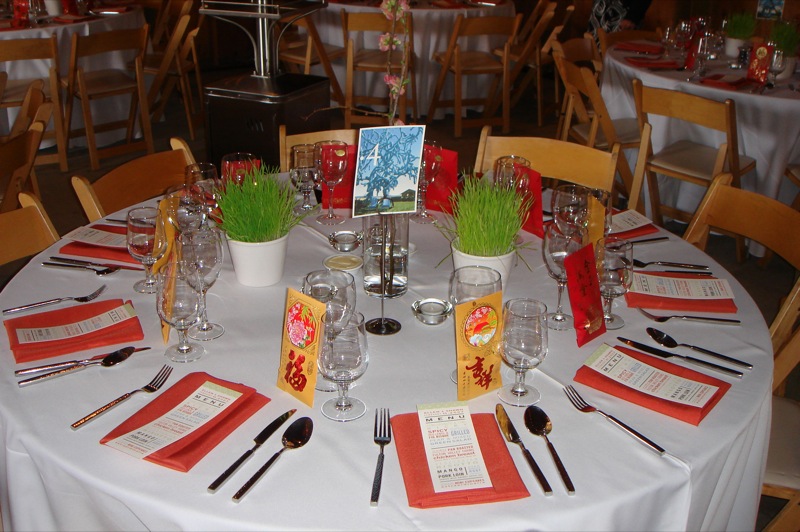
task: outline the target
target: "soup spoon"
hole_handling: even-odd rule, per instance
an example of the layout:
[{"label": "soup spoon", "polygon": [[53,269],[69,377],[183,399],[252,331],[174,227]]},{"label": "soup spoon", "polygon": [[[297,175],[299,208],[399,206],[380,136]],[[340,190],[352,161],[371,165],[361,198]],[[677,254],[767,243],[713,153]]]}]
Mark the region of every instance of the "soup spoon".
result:
[{"label": "soup spoon", "polygon": [[646,331],[649,336],[658,343],[667,348],[673,349],[679,346],[688,348],[704,354],[718,358],[739,366],[749,369],[753,368],[752,364],[700,347],[689,344],[677,342],[673,337],[662,331],[651,327],[647,327]]},{"label": "soup spoon", "polygon": [[536,435],[541,436],[545,439],[550,453],[555,463],[569,495],[574,495],[575,489],[563,463],[551,442],[549,440],[547,435],[552,431],[552,424],[546,413],[540,408],[534,405],[528,406],[524,414],[524,422],[529,431]]}]

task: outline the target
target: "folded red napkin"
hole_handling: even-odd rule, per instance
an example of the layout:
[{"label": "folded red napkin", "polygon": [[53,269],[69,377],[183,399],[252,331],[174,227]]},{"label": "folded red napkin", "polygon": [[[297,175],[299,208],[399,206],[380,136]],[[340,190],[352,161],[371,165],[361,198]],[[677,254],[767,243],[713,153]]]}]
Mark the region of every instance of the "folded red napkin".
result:
[{"label": "folded red napkin", "polygon": [[216,378],[204,372],[195,372],[187,375],[113,430],[100,440],[101,445],[130,432],[159,418],[174,408],[207,381],[243,394],[212,420],[182,438],[144,458],[149,461],[178,471],[187,472],[232,432],[271,400],[248,386]]},{"label": "folded red napkin", "polygon": [[632,57],[625,57],[626,62],[636,67],[652,69],[677,69],[683,66],[673,60],[665,60],[648,58]]},{"label": "folded red napkin", "polygon": [[10,345],[17,363],[29,362],[83,350],[117,344],[127,344],[144,339],[144,335],[138,316],[127,319],[108,327],[77,336],[62,339],[21,344],[18,339],[17,329],[40,329],[71,324],[104,314],[124,304],[122,298],[81,304],[76,306],[34,314],[6,320],[4,324],[9,338]]},{"label": "folded red napkin", "polygon": [[430,508],[504,501],[528,497],[529,493],[522,481],[492,414],[473,414],[472,419],[480,447],[492,484],[492,488],[485,488],[438,493],[434,493],[417,413],[395,415],[392,419],[392,426],[395,436],[398,456],[410,506],[418,508]]},{"label": "folded red napkin", "polygon": [[426,197],[426,209],[449,213],[452,213],[452,206],[450,202],[450,197],[458,190],[458,153],[454,151],[442,148],[442,164],[438,175],[433,182],[429,184]]},{"label": "folded red napkin", "polygon": [[[653,295],[637,293],[628,291],[625,295],[626,302],[629,307],[681,311],[692,311],[726,313],[735,313],[739,310],[732,299],[686,299],[663,297]],[[709,279],[709,276],[700,276],[690,273],[647,272],[648,275],[677,278],[698,279]]]},{"label": "folded red napkin", "polygon": [[[354,183],[355,177],[357,149],[357,145],[348,145],[347,150],[348,162],[345,176],[340,183],[335,186],[333,197],[333,204],[334,208],[346,208],[351,209],[353,204]],[[322,184],[322,207],[327,210],[330,197],[327,185]]]},{"label": "folded red napkin", "polygon": [[627,51],[658,55],[663,54],[664,48],[662,45],[653,43],[646,43],[631,41],[617,43],[614,48],[621,51]]},{"label": "folded red napkin", "polygon": [[732,385],[710,376],[634,350],[621,346],[615,346],[616,349],[644,363],[663,371],[691,380],[715,386],[719,388],[710,401],[702,408],[676,403],[655,397],[631,388],[610,378],[595,370],[583,365],[578,369],[574,378],[575,381],[630,402],[694,425],[698,425],[702,420],[721,399]]},{"label": "folded red napkin", "polygon": [[[70,242],[59,248],[59,253],[85,257],[96,259],[101,259],[134,264],[140,264],[140,262],[131,256],[126,248],[120,248],[101,246],[80,242]],[[91,228],[118,234],[126,234],[127,230],[126,226],[119,226],[103,224],[93,224]]]},{"label": "folded red napkin", "polygon": [[612,232],[611,236],[624,239],[630,239],[658,232],[659,230],[657,227],[651,224],[648,224],[625,231],[616,232]]},{"label": "folded red napkin", "polygon": [[744,85],[751,84],[750,80],[746,79],[745,77],[731,76],[723,74],[715,74],[701,79],[699,83],[706,85],[729,90],[737,90]]}]

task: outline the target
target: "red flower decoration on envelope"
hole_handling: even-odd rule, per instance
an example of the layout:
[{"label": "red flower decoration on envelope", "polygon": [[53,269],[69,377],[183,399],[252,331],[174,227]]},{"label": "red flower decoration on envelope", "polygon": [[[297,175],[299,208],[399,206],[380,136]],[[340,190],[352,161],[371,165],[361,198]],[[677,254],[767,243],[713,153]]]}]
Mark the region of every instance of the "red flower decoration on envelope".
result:
[{"label": "red flower decoration on envelope", "polygon": [[298,301],[289,309],[287,315],[286,328],[290,342],[297,347],[302,349],[306,348],[314,343],[316,339],[319,325],[319,320],[314,314],[313,310],[302,302]]}]

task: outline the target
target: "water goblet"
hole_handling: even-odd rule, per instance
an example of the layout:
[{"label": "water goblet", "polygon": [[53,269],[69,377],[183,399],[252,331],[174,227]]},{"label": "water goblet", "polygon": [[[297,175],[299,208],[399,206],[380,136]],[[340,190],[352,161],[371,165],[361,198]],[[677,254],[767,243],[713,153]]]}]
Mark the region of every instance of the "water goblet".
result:
[{"label": "water goblet", "polygon": [[214,228],[201,228],[180,234],[181,255],[182,265],[188,273],[195,273],[189,280],[196,280],[199,284],[196,288],[201,292],[201,310],[199,323],[191,326],[187,333],[190,338],[202,341],[207,341],[220,337],[224,332],[224,327],[220,324],[209,322],[207,316],[206,294],[209,288],[214,284],[218,277],[223,264],[224,256],[221,232]]},{"label": "water goblet", "polygon": [[436,141],[431,140],[426,142],[423,147],[423,160],[422,171],[420,172],[419,191],[417,202],[417,209],[416,213],[410,216],[411,220],[417,223],[424,224],[431,224],[436,222],[436,217],[427,211],[426,200],[428,186],[433,182],[440,172],[442,164],[442,146]]},{"label": "water goblet", "polygon": [[317,222],[323,225],[338,225],[345,221],[344,217],[334,212],[334,198],[333,194],[335,187],[343,180],[347,167],[347,145],[344,141],[328,140],[315,143],[315,158],[317,166],[317,175],[324,183],[328,189],[329,200],[327,213],[316,218]]},{"label": "water goblet", "polygon": [[204,191],[198,187],[183,184],[168,188],[165,194],[167,221],[180,233],[195,230],[204,225],[208,211]]},{"label": "water goblet", "polygon": [[132,257],[142,263],[145,269],[145,279],[135,283],[134,288],[135,292],[152,294],[157,292],[157,281],[152,272],[152,267],[166,252],[167,247],[162,218],[158,209],[150,207],[130,209],[127,214],[127,228],[126,239],[128,251]]},{"label": "water goblet", "polygon": [[204,162],[198,162],[186,166],[185,171],[185,178],[184,185],[190,187],[192,192],[202,199],[204,206],[201,227],[208,227],[208,221],[217,208],[215,190],[222,184],[218,174],[216,166],[212,163]]},{"label": "water goblet", "polygon": [[596,250],[600,291],[604,301],[604,319],[607,330],[614,330],[624,327],[624,320],[619,316],[612,313],[612,307],[613,299],[626,293],[632,281],[633,269],[633,244],[626,240],[615,237],[607,237],[603,246],[597,246]]},{"label": "water goblet", "polygon": [[522,194],[526,194],[528,187],[528,175],[522,168],[530,168],[530,162],[524,157],[513,155],[508,155],[497,158],[493,168],[493,181],[496,186],[502,187],[514,190]]},{"label": "water goblet", "polygon": [[199,319],[201,310],[201,293],[197,288],[199,281],[190,278],[198,274],[185,272],[177,263],[166,267],[158,274],[157,307],[159,317],[178,331],[178,344],[169,347],[164,354],[174,362],[191,362],[201,357],[205,351],[202,346],[189,342],[187,338],[187,329]]},{"label": "water goblet", "polygon": [[321,375],[336,384],[338,391],[338,396],[323,403],[321,411],[324,416],[335,421],[347,422],[363,416],[367,409],[362,400],[348,396],[349,389],[352,383],[363,375],[367,368],[369,359],[367,344],[367,338],[363,315],[358,312],[354,312],[337,336],[330,342],[324,342],[318,360],[318,369]]},{"label": "water goblet", "polygon": [[670,59],[671,52],[675,51],[677,47],[676,42],[675,29],[668,25],[664,28],[661,43],[664,49],[663,56],[664,59]]},{"label": "water goblet", "polygon": [[783,51],[775,47],[773,50],[769,66],[767,88],[774,88],[777,76],[785,70],[786,66],[785,55]]},{"label": "water goblet", "polygon": [[256,156],[251,153],[243,152],[235,152],[224,155],[221,161],[221,172],[223,182],[228,182],[241,183],[245,175],[255,167],[260,166],[260,161]]},{"label": "water goblet", "polygon": [[572,316],[564,312],[562,306],[563,291],[567,284],[567,277],[563,259],[580,248],[580,243],[573,238],[560,232],[556,224],[550,224],[545,232],[542,250],[547,269],[550,276],[557,281],[558,292],[557,299],[557,307],[555,312],[547,314],[547,327],[554,330],[567,330],[573,327],[573,320]]},{"label": "water goblet", "polygon": [[316,168],[314,152],[315,148],[313,144],[300,144],[292,147],[292,165],[289,173],[291,181],[303,196],[302,204],[295,207],[295,212],[300,213],[308,212],[314,208],[310,201],[316,179]]},{"label": "water goblet", "polygon": [[497,392],[501,401],[514,406],[526,406],[538,402],[541,396],[537,389],[525,383],[526,374],[528,370],[536,368],[543,360],[548,352],[547,309],[543,302],[527,298],[508,300],[504,306],[502,339],[497,345],[503,360],[515,370],[515,380],[513,384],[505,386]]},{"label": "water goblet", "polygon": [[551,211],[553,215],[553,219],[561,232],[566,235],[572,236],[577,234],[581,234],[585,231],[588,220],[588,199],[591,192],[589,188],[580,185],[572,184],[564,184],[557,187],[552,193]]}]

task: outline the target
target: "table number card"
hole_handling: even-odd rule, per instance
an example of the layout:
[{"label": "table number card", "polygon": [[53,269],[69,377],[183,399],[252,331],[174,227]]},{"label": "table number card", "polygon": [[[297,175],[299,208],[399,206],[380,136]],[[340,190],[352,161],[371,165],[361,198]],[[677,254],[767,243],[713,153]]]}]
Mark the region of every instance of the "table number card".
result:
[{"label": "table number card", "polygon": [[424,447],[434,491],[438,493],[480,488],[493,487],[479,445],[468,406],[462,403],[443,403],[418,406],[418,414]]},{"label": "table number card", "polygon": [[497,292],[486,297],[457,305],[455,311],[457,370],[457,395],[459,402],[472,399],[502,386],[500,371],[502,359],[496,348],[500,338],[502,314],[502,292]]},{"label": "table number card", "polygon": [[564,261],[568,282],[568,292],[574,319],[574,326],[576,330],[577,346],[581,346],[592,339],[604,333],[606,329],[603,317],[603,311],[593,245],[586,245],[578,251],[567,256]]},{"label": "table number card", "polygon": [[323,339],[326,305],[289,287],[287,295],[285,316],[282,325],[282,339],[280,363],[278,370],[277,387],[294,396],[309,406],[313,406],[314,390],[317,377],[317,362]]},{"label": "table number card", "polygon": [[747,74],[747,79],[762,84],[766,82],[774,46],[766,44],[760,44],[755,46],[752,52]]}]

